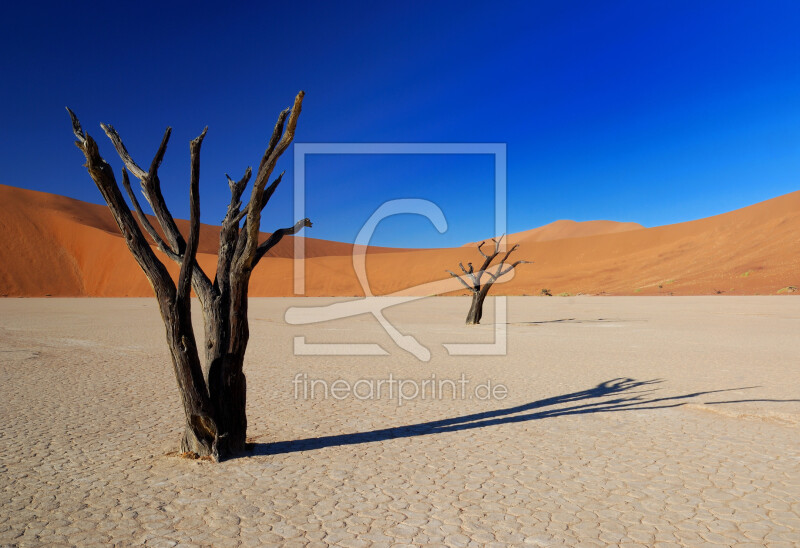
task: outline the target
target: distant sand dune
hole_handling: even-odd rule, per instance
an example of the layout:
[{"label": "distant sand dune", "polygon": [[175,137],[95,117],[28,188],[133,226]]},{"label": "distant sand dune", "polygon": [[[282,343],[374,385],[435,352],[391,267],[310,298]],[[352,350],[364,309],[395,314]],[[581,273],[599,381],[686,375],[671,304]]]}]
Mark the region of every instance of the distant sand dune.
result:
[{"label": "distant sand dune", "polygon": [[[695,221],[646,229],[635,223],[561,221],[509,236],[509,242],[521,244],[514,257],[533,260],[535,264],[519,266],[512,281],[495,286],[494,294],[539,294],[543,287],[555,294],[689,295],[710,294],[774,294],[789,286],[800,287],[800,191],[734,211]],[[126,248],[106,207],[64,197],[0,185],[0,228],[5,242],[0,247],[0,294],[10,296],[151,296],[151,287]],[[373,294],[401,292],[414,295],[414,286],[448,278],[444,270],[456,268],[459,261],[479,263],[481,257],[471,244],[469,248],[429,249],[369,248],[366,264]],[[350,244],[306,238],[306,294],[312,296],[363,296],[363,291],[354,273]],[[261,262],[251,278],[252,296],[289,296],[293,294],[293,238],[287,238]],[[214,272],[218,228],[203,224],[198,261],[207,272]],[[171,273],[177,274],[177,267],[165,258]],[[178,220],[179,227],[186,233],[187,222]]]},{"label": "distant sand dune", "polygon": [[[507,240],[511,243],[528,243],[582,237],[623,232],[633,230],[645,228],[638,223],[632,222],[600,221],[588,221],[578,222],[570,220],[559,220],[549,224],[533,229],[509,235]],[[471,242],[461,247],[473,247],[479,242]]]}]

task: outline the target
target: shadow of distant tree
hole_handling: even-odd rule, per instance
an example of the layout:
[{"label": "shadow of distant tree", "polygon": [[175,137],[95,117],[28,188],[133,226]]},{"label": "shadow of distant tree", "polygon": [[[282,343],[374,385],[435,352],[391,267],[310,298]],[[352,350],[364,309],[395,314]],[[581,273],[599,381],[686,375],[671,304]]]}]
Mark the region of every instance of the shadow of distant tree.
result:
[{"label": "shadow of distant tree", "polygon": [[740,400],[714,401],[710,401],[704,402],[703,401],[704,405],[727,404],[741,403],[760,402],[782,403],[791,402],[800,402],[800,399],[742,399]]},{"label": "shadow of distant tree", "polygon": [[677,407],[686,404],[691,399],[710,394],[754,388],[756,386],[695,392],[681,395],[656,398],[651,395],[659,389],[651,387],[664,381],[660,379],[640,381],[630,378],[617,378],[599,384],[589,389],[544,399],[517,406],[440,420],[362,432],[327,436],[272,443],[255,443],[251,455],[271,455],[372,442],[480,428],[497,425],[573,415],[627,411],[642,411]]},{"label": "shadow of distant tree", "polygon": [[604,318],[585,318],[581,319],[577,318],[564,318],[552,320],[526,321],[507,322],[505,325],[512,325],[523,326],[528,325],[563,324],[576,324],[599,323],[620,323],[641,322],[645,322],[648,320],[638,319],[626,319]]}]

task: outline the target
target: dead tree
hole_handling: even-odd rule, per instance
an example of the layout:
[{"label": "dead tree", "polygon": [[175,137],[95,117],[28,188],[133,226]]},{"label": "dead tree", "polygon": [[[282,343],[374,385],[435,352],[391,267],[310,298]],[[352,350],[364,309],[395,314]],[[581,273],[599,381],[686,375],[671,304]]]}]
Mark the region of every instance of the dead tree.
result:
[{"label": "dead tree", "polygon": [[[483,303],[492,285],[502,276],[508,273],[520,264],[531,263],[531,261],[519,260],[508,265],[505,264],[512,252],[518,248],[518,243],[508,250],[497,265],[497,270],[493,273],[488,269],[493,268],[491,264],[494,259],[500,255],[500,248],[503,235],[498,239],[492,239],[494,250],[488,255],[481,249],[486,242],[481,242],[477,247],[484,260],[483,264],[478,271],[474,271],[472,262],[468,264],[466,269],[460,261],[459,265],[464,277],[448,270],[449,274],[460,281],[466,288],[472,292],[472,302],[466,320],[466,325],[474,325],[479,324],[482,314]],[[490,279],[484,283],[480,282],[485,273]],[[464,278],[468,278],[469,284]]]},{"label": "dead tree", "polygon": [[[218,259],[213,281],[196,262],[200,224],[199,184],[200,150],[207,128],[190,144],[190,229],[186,240],[179,230],[162,194],[158,172],[171,132],[168,126],[148,170],[143,170],[131,157],[114,127],[101,124],[123,162],[122,183],[138,218],[138,224],[120,190],[111,167],[99,154],[97,143],[83,131],[75,114],[69,109],[77,146],[85,155],[88,172],[103,196],[130,250],[153,287],[163,321],[186,419],[180,450],[219,460],[245,450],[246,428],[246,382],[243,363],[249,336],[247,300],[250,277],[259,260],[286,235],[294,234],[312,223],[305,218],[291,227],[279,229],[259,244],[261,213],[281,181],[283,173],[269,184],[269,179],[280,156],[292,142],[304,95],[301,90],[291,107],[281,112],[257,171],[247,204],[243,206],[241,198],[253,172],[249,166],[238,182],[227,176],[232,198],[220,228]],[[191,321],[190,287],[194,289],[202,307],[205,335],[205,361],[201,360]],[[140,180],[142,192],[162,230],[160,234],[144,213],[130,183],[128,171]],[[159,251],[180,265],[178,280],[174,281],[142,232],[143,227]]]}]

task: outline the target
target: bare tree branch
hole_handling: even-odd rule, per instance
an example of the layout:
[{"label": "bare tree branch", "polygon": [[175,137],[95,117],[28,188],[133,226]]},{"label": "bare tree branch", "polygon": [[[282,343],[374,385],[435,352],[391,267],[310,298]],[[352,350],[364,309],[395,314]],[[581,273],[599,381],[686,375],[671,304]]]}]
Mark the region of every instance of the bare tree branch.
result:
[{"label": "bare tree branch", "polygon": [[495,254],[499,254],[500,250],[500,246],[502,241],[506,234],[502,234],[499,238],[495,239],[496,238],[492,238],[492,240],[495,244],[495,248],[494,252]]},{"label": "bare tree branch", "polygon": [[261,212],[265,208],[278,186],[281,182],[282,178],[286,171],[284,171],[267,187],[262,195],[260,207]]},{"label": "bare tree branch", "polygon": [[169,139],[171,135],[172,128],[168,126],[165,131],[164,135],[157,151],[151,163],[151,165],[147,174],[148,180],[156,176],[158,170],[163,160]]},{"label": "bare tree branch", "polygon": [[514,252],[519,246],[519,244],[515,244],[514,246],[507,251],[498,264],[498,268],[496,272],[496,277],[500,277],[500,273],[506,261],[512,252]]},{"label": "bare tree branch", "polygon": [[143,193],[151,207],[165,235],[167,241],[174,252],[179,255],[183,255],[185,242],[176,225],[174,219],[167,206],[160,188],[160,182],[157,172],[164,155],[171,132],[171,127],[167,127],[159,147],[151,163],[150,170],[146,172],[136,164],[128,152],[120,136],[113,126],[105,124],[100,125],[114,145],[120,157],[130,172],[140,180]]},{"label": "bare tree branch", "polygon": [[164,241],[152,225],[143,211],[137,198],[131,187],[130,181],[125,166],[122,169],[122,183],[134,207],[138,219],[141,224],[154,241],[159,250],[166,254],[172,260],[180,263],[182,258],[173,251]]},{"label": "bare tree branch", "polygon": [[217,268],[214,286],[221,294],[226,292],[229,284],[229,275],[239,233],[239,224],[247,209],[240,211],[242,203],[241,197],[252,174],[252,169],[248,167],[243,176],[237,183],[233,181],[230,177],[226,175],[231,192],[231,201],[220,229]]},{"label": "bare tree branch", "polygon": [[77,117],[72,110],[67,106],[66,109],[70,115],[73,131],[74,134],[79,141],[79,148],[83,149],[82,147],[84,146],[87,140],[87,137],[83,131],[79,121]]},{"label": "bare tree branch", "polygon": [[[261,198],[262,201],[259,207],[259,212],[264,209],[280,183],[285,172],[284,171],[266,188]],[[249,206],[238,214],[235,220],[237,224],[249,213]],[[237,260],[241,253],[245,250],[245,245],[237,245],[234,260]],[[246,243],[246,232],[243,231],[240,235],[240,239],[245,239],[240,243],[242,244]],[[253,267],[258,259],[254,259]]]},{"label": "bare tree branch", "polygon": [[488,257],[482,249],[482,246],[485,245],[486,242],[485,241],[478,244],[478,250],[482,256],[486,259],[488,259]]},{"label": "bare tree branch", "polygon": [[82,130],[80,123],[74,112],[67,108],[72,122],[73,132],[78,140],[75,145],[83,152],[87,162],[86,166],[90,175],[103,196],[131,252],[154,287],[165,288],[164,291],[169,292],[170,286],[174,292],[174,285],[165,267],[154,254],[123,197],[110,166],[100,155],[96,142]]},{"label": "bare tree branch", "polygon": [[475,288],[466,283],[461,276],[460,276],[449,270],[446,270],[451,276],[459,280],[465,287],[467,289],[473,292],[475,292]]},{"label": "bare tree branch", "polygon": [[492,254],[486,257],[481,267],[476,276],[479,283],[483,273],[487,271],[491,263],[498,254],[493,252]]},{"label": "bare tree branch", "polygon": [[279,243],[284,236],[295,234],[303,228],[312,226],[312,222],[308,218],[304,218],[296,223],[293,227],[279,229],[272,233],[263,243],[258,246],[255,257],[253,261],[253,268],[257,264],[260,259],[272,248]]},{"label": "bare tree branch", "polygon": [[231,192],[231,201],[224,219],[222,223],[224,225],[231,222],[235,223],[238,229],[238,223],[245,214],[240,211],[242,204],[241,197],[246,186],[252,174],[252,170],[249,166],[245,172],[244,176],[238,182],[234,182],[227,173],[226,175]]},{"label": "bare tree branch", "polygon": [[503,257],[500,262],[500,264],[504,263],[507,260],[511,253],[518,249],[519,245],[520,244],[516,244],[508,250]]},{"label": "bare tree branch", "polygon": [[208,131],[207,126],[198,137],[191,141],[190,147],[191,161],[190,188],[190,227],[187,245],[181,265],[177,287],[177,299],[182,300],[188,298],[191,285],[192,271],[196,264],[196,255],[199,242],[200,221],[199,184],[200,154],[202,143]]},{"label": "bare tree branch", "polygon": [[[137,165],[128,152],[119,134],[111,125],[100,124],[104,131],[113,144],[118,154],[130,172],[140,179],[142,191],[145,198],[150,205],[166,239],[165,245],[170,252],[163,250],[170,258],[178,263],[182,262],[185,252],[186,243],[178,228],[161,192],[158,170],[163,159],[171,133],[171,127],[167,127],[165,131],[158,149],[147,172]],[[205,302],[211,298],[212,286],[211,281],[198,264],[192,266],[192,281],[197,295]]]},{"label": "bare tree branch", "polygon": [[506,269],[500,272],[497,276],[497,278],[501,277],[506,274],[508,273],[519,265],[522,264],[533,264],[533,261],[520,260],[513,263]]},{"label": "bare tree branch", "polygon": [[241,197],[245,188],[251,177],[252,173],[251,167],[247,167],[243,176],[238,182],[234,182],[229,175],[226,174],[232,197],[231,202],[231,206],[236,203],[241,204]]},{"label": "bare tree branch", "polygon": [[285,108],[279,115],[270,140],[260,163],[258,172],[259,175],[274,151],[283,133],[285,122],[292,108]]},{"label": "bare tree branch", "polygon": [[[128,152],[121,138],[113,126],[100,123],[101,127],[113,144],[118,154],[129,171],[140,180],[144,179],[148,175],[145,171],[137,165]],[[167,140],[172,128],[168,127],[162,140],[162,146],[166,146],[163,140]]]},{"label": "bare tree branch", "polygon": [[241,221],[247,216],[247,209],[246,209],[239,211],[236,215],[233,220],[233,223],[238,226]]},{"label": "bare tree branch", "polygon": [[469,278],[473,285],[478,285],[478,280],[473,273],[473,267],[472,263],[468,263],[469,270],[465,269],[465,268],[461,262],[459,262],[459,266],[464,274]]},{"label": "bare tree branch", "polygon": [[270,143],[259,168],[251,193],[251,197],[247,207],[247,219],[240,240],[245,237],[240,254],[237,248],[234,268],[238,270],[254,266],[254,261],[258,245],[257,243],[260,226],[262,203],[267,181],[278,159],[289,145],[293,139],[298,118],[301,111],[304,92],[300,91],[297,96],[289,114],[286,126],[280,139],[276,142],[276,137],[280,132],[285,116],[282,112],[277,123]]}]

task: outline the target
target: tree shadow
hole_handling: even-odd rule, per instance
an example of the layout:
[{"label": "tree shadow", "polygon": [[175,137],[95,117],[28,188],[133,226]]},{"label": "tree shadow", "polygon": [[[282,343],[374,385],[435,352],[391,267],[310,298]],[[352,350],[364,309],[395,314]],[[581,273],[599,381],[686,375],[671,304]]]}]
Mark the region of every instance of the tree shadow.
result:
[{"label": "tree shadow", "polygon": [[271,455],[313,450],[331,447],[351,445],[480,428],[491,426],[572,415],[628,411],[640,411],[678,407],[687,403],[690,399],[705,395],[730,391],[758,388],[754,386],[695,392],[681,395],[656,398],[651,395],[659,389],[651,387],[664,381],[660,379],[640,381],[630,378],[615,378],[589,389],[543,399],[517,406],[434,421],[354,433],[334,435],[271,443],[256,443],[252,445],[250,455]]},{"label": "tree shadow", "polygon": [[584,319],[572,318],[563,318],[559,319],[551,320],[511,322],[507,322],[506,325],[533,325],[556,324],[583,324],[606,323],[619,323],[642,322],[647,320],[631,319],[597,318],[596,319],[588,318]]},{"label": "tree shadow", "polygon": [[782,403],[791,402],[800,402],[800,399],[742,399],[740,400],[714,401],[703,402],[704,405],[727,404],[741,403],[760,402]]}]

